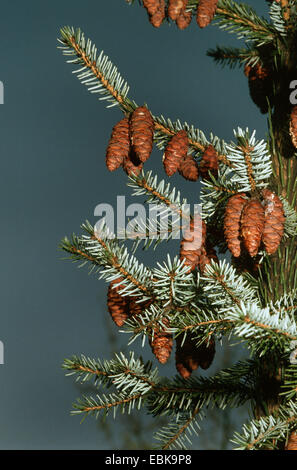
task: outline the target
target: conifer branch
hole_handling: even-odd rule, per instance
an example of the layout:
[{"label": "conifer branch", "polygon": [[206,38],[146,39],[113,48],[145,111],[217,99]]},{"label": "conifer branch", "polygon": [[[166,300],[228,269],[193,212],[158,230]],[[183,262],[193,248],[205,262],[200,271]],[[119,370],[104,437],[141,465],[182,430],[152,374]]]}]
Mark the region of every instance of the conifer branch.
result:
[{"label": "conifer branch", "polygon": [[155,433],[154,438],[161,442],[160,447],[162,450],[173,449],[178,449],[178,448],[186,450],[189,444],[192,445],[191,438],[190,438],[192,434],[197,435],[200,429],[198,422],[198,418],[202,419],[202,415],[199,409],[195,409],[192,413],[188,414],[184,414],[176,419],[172,420],[169,424],[165,426]]},{"label": "conifer branch", "polygon": [[100,228],[100,236],[88,222],[81,227],[89,234],[79,237],[74,236],[71,241],[64,237],[60,245],[63,250],[71,254],[75,261],[79,259],[83,260],[82,267],[88,261],[92,263],[91,273],[95,267],[95,273],[100,273],[100,278],[104,278],[108,282],[122,277],[120,291],[121,295],[138,296],[144,300],[150,299],[152,294],[151,287],[151,271],[143,266],[133,255],[130,256],[128,250],[124,246],[120,246],[118,242],[115,238],[110,238],[110,233]]},{"label": "conifer branch", "polygon": [[[78,79],[85,85],[91,93],[98,93],[102,96],[98,99],[109,101],[111,104],[106,107],[118,105],[125,115],[128,115],[139,106],[128,98],[129,87],[127,82],[124,81],[117,69],[103,52],[98,55],[96,46],[90,40],[85,38],[84,33],[80,30],[67,26],[61,29],[61,38],[57,40],[63,45],[59,47],[66,57],[76,57],[67,61],[68,63],[79,65],[79,68],[73,72],[77,74]],[[165,143],[181,129],[187,130],[189,134],[189,144],[193,151],[205,152],[204,151],[212,140],[216,147],[221,149],[224,148],[224,143],[219,141],[217,137],[211,135],[211,141],[207,140],[202,132],[186,123],[182,125],[178,120],[175,124],[169,119],[167,120],[163,117],[152,116],[154,120],[155,128],[155,135],[154,137],[159,148],[163,148]],[[230,165],[225,154],[219,154],[218,158],[223,164]]]},{"label": "conifer branch", "polygon": [[266,417],[263,417],[258,420],[253,420],[248,424],[243,425],[242,434],[235,433],[232,441],[236,446],[236,450],[260,450],[261,448],[274,450],[279,441],[285,442],[290,430],[296,428],[297,420],[297,411],[296,404],[291,400],[288,404],[280,406],[276,416],[270,415]]}]

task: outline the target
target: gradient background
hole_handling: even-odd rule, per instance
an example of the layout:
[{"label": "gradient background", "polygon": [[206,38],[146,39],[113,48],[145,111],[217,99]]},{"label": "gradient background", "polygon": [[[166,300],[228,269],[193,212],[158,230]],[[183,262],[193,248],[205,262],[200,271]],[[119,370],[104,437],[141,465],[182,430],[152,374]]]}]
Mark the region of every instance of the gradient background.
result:
[{"label": "gradient background", "polygon": [[[68,262],[61,260],[62,255],[58,250],[59,241],[65,234],[80,233],[80,224],[86,219],[94,221],[93,212],[96,205],[102,202],[115,204],[117,195],[130,194],[123,171],[109,174],[105,166],[105,151],[112,127],[122,116],[116,107],[108,110],[71,75],[72,68],[57,48],[58,29],[64,25],[79,26],[111,59],[130,84],[129,96],[139,104],[147,102],[153,114],[161,114],[174,120],[178,118],[204,130],[207,136],[210,131],[228,140],[233,138],[233,128],[238,126],[256,129],[259,139],[266,136],[266,120],[249,99],[247,83],[242,70],[222,69],[206,56],[206,50],[220,44],[237,44],[234,37],[212,26],[201,32],[194,21],[187,30],[182,32],[165,24],[158,31],[150,26],[144,10],[137,5],[130,7],[122,0],[83,0],[44,1],[36,0],[11,0],[1,2],[0,30],[1,40],[1,60],[0,77],[5,89],[5,104],[0,106],[1,199],[1,298],[0,337],[5,347],[5,364],[0,366],[0,449],[114,449],[127,444],[127,439],[137,438],[137,413],[134,425],[115,425],[111,416],[104,428],[91,418],[80,424],[80,418],[70,416],[71,405],[82,389],[60,369],[64,358],[76,353],[109,359],[114,351],[126,346],[127,335],[118,335],[106,311],[106,284]],[[181,189],[190,202],[198,202],[199,184],[187,183],[177,176],[172,178],[172,184]],[[153,255],[140,252],[140,258],[151,263],[163,258],[169,248],[172,254],[177,247],[164,245]],[[164,178],[160,152],[155,149],[146,169],[153,168]],[[263,15],[269,10],[264,1],[248,0]],[[160,373],[175,373],[173,359]],[[216,442],[212,435],[209,439],[209,448],[219,448],[221,437]],[[147,346],[142,352],[145,358],[152,358]],[[207,447],[207,443],[198,441],[197,448]],[[131,433],[122,444],[123,433]],[[217,369],[215,364],[208,370],[212,373]],[[128,197],[127,202],[142,202]],[[140,351],[140,344],[135,344],[136,351]]]}]

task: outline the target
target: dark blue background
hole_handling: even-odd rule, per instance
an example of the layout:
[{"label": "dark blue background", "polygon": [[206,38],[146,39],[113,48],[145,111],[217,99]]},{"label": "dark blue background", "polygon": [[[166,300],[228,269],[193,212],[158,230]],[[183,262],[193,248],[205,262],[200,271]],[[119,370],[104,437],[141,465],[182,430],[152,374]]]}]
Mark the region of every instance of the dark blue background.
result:
[{"label": "dark blue background", "polygon": [[[1,266],[1,298],[0,337],[5,347],[5,364],[0,366],[0,448],[5,449],[93,449],[114,448],[122,445],[119,427],[106,424],[105,430],[90,418],[81,425],[79,418],[70,416],[71,404],[79,394],[80,388],[60,370],[63,359],[75,353],[110,359],[114,350],[126,345],[127,336],[119,336],[106,311],[106,284],[63,260],[57,246],[64,235],[80,231],[80,224],[86,219],[93,220],[94,207],[101,202],[115,204],[117,195],[130,194],[123,171],[110,175],[105,166],[105,151],[112,127],[122,116],[117,107],[108,110],[71,75],[72,67],[68,65],[57,47],[59,28],[64,25],[80,26],[96,44],[99,50],[104,49],[130,84],[129,96],[139,104],[147,102],[154,115],[162,114],[174,120],[178,118],[204,130],[207,136],[210,131],[228,140],[233,137],[233,128],[239,126],[257,130],[257,135],[262,138],[266,133],[266,117],[261,116],[249,98],[247,83],[242,70],[221,69],[204,53],[217,44],[236,44],[234,38],[212,26],[201,32],[194,21],[188,29],[182,32],[165,24],[158,30],[151,27],[143,9],[136,4],[131,8],[122,0],[61,0],[2,1],[0,18],[1,58],[0,79],[5,87],[5,104],[0,106]],[[172,181],[192,203],[198,199],[199,185],[182,181],[180,177],[173,177]],[[146,168],[153,168],[164,178],[160,152],[155,150]],[[152,258],[150,254],[139,255],[144,261],[163,259],[168,248],[165,244]],[[265,1],[249,0],[261,14],[267,12]],[[147,347],[143,352],[146,358],[152,357]],[[168,367],[174,374],[174,357]]]}]

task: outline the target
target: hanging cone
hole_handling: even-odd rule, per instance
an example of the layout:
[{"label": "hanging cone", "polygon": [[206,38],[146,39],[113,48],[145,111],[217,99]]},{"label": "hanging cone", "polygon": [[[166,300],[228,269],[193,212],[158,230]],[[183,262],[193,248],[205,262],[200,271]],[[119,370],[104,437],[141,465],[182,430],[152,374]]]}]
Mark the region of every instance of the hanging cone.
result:
[{"label": "hanging cone", "polygon": [[145,162],[149,158],[152,151],[153,146],[154,126],[154,122],[150,112],[146,107],[138,107],[132,114],[130,120],[130,130],[131,142],[136,155],[141,162]]},{"label": "hanging cone", "polygon": [[203,154],[202,157],[199,167],[199,172],[202,178],[205,179],[210,179],[209,175],[209,171],[216,177],[218,173],[218,156],[217,152],[214,147],[210,144],[206,149]]},{"label": "hanging cone", "polygon": [[197,9],[197,17],[196,15],[197,22],[200,28],[204,28],[210,24],[215,14],[217,8],[218,0],[200,0]]},{"label": "hanging cone", "polygon": [[246,248],[249,254],[253,257],[257,255],[261,240],[264,227],[265,221],[264,209],[260,202],[256,199],[250,199],[243,208],[241,216],[241,233],[243,240],[244,245]]},{"label": "hanging cone", "polygon": [[127,117],[125,117],[114,126],[112,130],[111,138],[110,138],[106,153],[106,165],[109,171],[113,171],[119,168],[123,163],[124,159],[128,157],[130,149],[129,126],[129,121]]},{"label": "hanging cone", "polygon": [[292,142],[295,148],[297,148],[297,106],[294,106],[291,112],[290,121],[290,133]]},{"label": "hanging cone", "polygon": [[192,11],[186,11],[187,3],[188,5],[188,0],[184,0],[184,7],[177,19],[176,18],[176,23],[179,29],[182,30],[186,29],[190,24],[192,20]]},{"label": "hanging cone", "polygon": [[185,379],[189,378],[194,370],[196,370],[199,366],[204,370],[210,367],[214,357],[215,353],[215,344],[214,340],[210,340],[208,344],[204,343],[197,347],[192,335],[188,333],[184,341],[182,335],[178,336],[176,339],[176,354],[175,356],[176,368],[180,375]]},{"label": "hanging cone", "polygon": [[201,273],[205,272],[204,271],[206,266],[211,263],[212,260],[216,262],[217,264],[219,261],[215,249],[210,245],[209,241],[206,241],[206,243],[205,247],[202,247],[200,256],[199,261],[199,268]]},{"label": "hanging cone", "polygon": [[[155,328],[153,333],[153,337],[151,337],[149,341],[153,353],[161,364],[165,364],[168,360],[171,354],[172,349],[173,345],[173,339],[172,334],[164,331],[165,330]],[[169,322],[167,318],[164,318],[162,321],[165,327],[169,328]]]},{"label": "hanging cone", "polygon": [[261,192],[264,200],[265,218],[265,223],[263,232],[262,236],[262,240],[266,251],[269,255],[275,253],[279,245],[284,233],[284,227],[285,217],[284,212],[283,205],[281,201],[278,196],[268,189],[265,189]]},{"label": "hanging cone", "polygon": [[107,300],[107,304],[108,310],[113,320],[118,327],[121,327],[129,316],[129,298],[126,296],[121,296],[118,292],[124,286],[122,285],[114,287],[115,285],[120,283],[124,279],[120,278],[111,282],[108,289]]},{"label": "hanging cone", "polygon": [[197,163],[191,155],[187,155],[182,161],[180,165],[179,172],[184,178],[190,181],[197,181],[199,176],[198,167]]},{"label": "hanging cone", "polygon": [[288,450],[297,450],[297,432],[292,432],[289,437],[288,440],[287,444],[285,448],[286,452]]},{"label": "hanging cone", "polygon": [[164,21],[166,15],[165,10],[165,0],[159,0],[159,7],[157,11],[150,17],[150,21],[153,26],[157,28],[159,28],[163,22],[163,19]]},{"label": "hanging cone", "polygon": [[183,159],[187,156],[188,148],[188,138],[186,130],[180,130],[174,135],[166,146],[164,155],[163,159],[163,163],[165,171],[168,176],[172,176],[179,169]]},{"label": "hanging cone", "polygon": [[195,217],[195,222],[191,220],[189,228],[185,232],[182,240],[180,244],[180,259],[183,260],[184,258],[184,265],[189,267],[191,271],[198,267],[200,262],[200,258],[203,251],[204,246],[206,237],[206,225],[204,221],[197,215]]},{"label": "hanging cone", "polygon": [[165,17],[165,0],[143,0],[143,5],[146,9],[149,17],[150,22],[153,26],[157,28],[160,27]]},{"label": "hanging cone", "polygon": [[240,227],[240,224],[242,211],[247,201],[244,193],[239,193],[229,198],[225,209],[224,222],[224,233],[228,248],[234,257],[239,257],[241,253]]},{"label": "hanging cone", "polygon": [[152,301],[150,300],[148,300],[144,302],[137,302],[137,297],[132,297],[132,295],[129,299],[129,316],[136,317],[140,315],[143,311],[151,305]]},{"label": "hanging cone", "polygon": [[160,6],[160,1],[158,0],[143,0],[143,5],[144,7],[147,11],[148,15],[154,15],[158,10]]},{"label": "hanging cone", "polygon": [[244,69],[244,73],[248,78],[248,80],[250,95],[254,103],[259,107],[262,114],[268,113],[268,105],[266,97],[271,95],[271,87],[272,85],[271,78],[267,69],[258,63],[254,66],[246,65]]},{"label": "hanging cone", "polygon": [[143,167],[143,163],[139,161],[133,151],[130,151],[130,154],[126,157],[124,159],[123,164],[123,168],[126,173],[130,176],[135,175],[133,176],[138,176],[140,173]]},{"label": "hanging cone", "polygon": [[169,0],[168,5],[168,16],[174,21],[178,20],[177,19],[183,11],[184,9],[184,4],[185,4],[184,0]]}]

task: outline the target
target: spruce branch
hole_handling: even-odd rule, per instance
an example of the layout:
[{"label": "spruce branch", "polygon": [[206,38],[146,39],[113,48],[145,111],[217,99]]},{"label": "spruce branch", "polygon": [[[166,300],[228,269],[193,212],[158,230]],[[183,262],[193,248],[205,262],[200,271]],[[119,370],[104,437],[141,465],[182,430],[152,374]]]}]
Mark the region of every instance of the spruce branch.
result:
[{"label": "spruce branch", "polygon": [[[100,93],[100,100],[106,100],[111,103],[108,107],[118,105],[125,115],[128,115],[138,107],[136,103],[128,98],[129,86],[121,76],[116,67],[103,52],[98,55],[97,49],[90,39],[86,39],[84,34],[79,28],[75,30],[73,27],[65,26],[61,31],[61,38],[57,40],[63,45],[59,47],[65,56],[70,58],[67,63],[80,66],[74,72],[83,85],[87,86],[88,90],[92,93]],[[224,142],[217,137],[212,135],[209,142],[203,132],[186,123],[182,124],[178,120],[175,124],[169,119],[167,120],[163,117],[152,116],[154,120],[155,130],[154,138],[159,148],[163,148],[165,143],[177,133],[181,129],[188,131],[189,137],[189,144],[194,152],[203,152],[212,141],[217,149],[224,149]],[[219,159],[223,164],[230,165],[225,154],[219,154]]]},{"label": "spruce branch", "polygon": [[218,46],[214,49],[210,49],[207,51],[207,55],[213,58],[216,63],[222,66],[228,65],[232,70],[237,66],[242,66],[243,64],[247,64],[253,66],[258,62],[260,57],[258,49],[242,48],[238,48],[227,46]]},{"label": "spruce branch", "polygon": [[130,255],[128,249],[124,246],[120,246],[118,242],[115,238],[110,238],[111,234],[102,226],[100,229],[100,235],[96,232],[90,223],[87,222],[81,226],[88,233],[79,237],[72,237],[72,241],[66,238],[61,242],[61,248],[72,255],[69,259],[82,260],[83,267],[87,262],[91,262],[91,272],[95,269],[95,274],[99,273],[99,279],[104,279],[108,282],[121,278],[119,294],[123,295],[136,296],[140,298],[144,301],[150,299],[152,295],[151,286],[151,280],[152,276],[151,271],[136,259],[134,255]]},{"label": "spruce branch", "polygon": [[232,441],[236,446],[236,450],[254,450],[267,449],[274,450],[276,446],[279,442],[285,442],[291,430],[296,429],[297,419],[297,406],[293,401],[289,401],[288,403],[279,407],[277,415],[270,415],[266,417],[262,417],[258,420],[253,420],[249,423],[243,426],[241,434],[235,433]]},{"label": "spruce branch", "polygon": [[180,414],[177,419],[173,419],[165,426],[159,430],[154,434],[154,439],[160,441],[158,448],[165,450],[177,449],[186,450],[192,443],[191,439],[192,435],[198,435],[200,430],[200,426],[197,419],[203,420],[204,415],[197,409],[192,412]]},{"label": "spruce branch", "polygon": [[253,8],[248,5],[241,3],[240,4],[232,0],[219,0],[218,6],[216,11],[215,22],[220,28],[231,33],[235,33],[239,40],[243,38],[247,41],[251,40],[258,45],[269,43],[275,40],[276,36],[276,32],[272,25],[271,25],[263,18],[259,17]]}]

